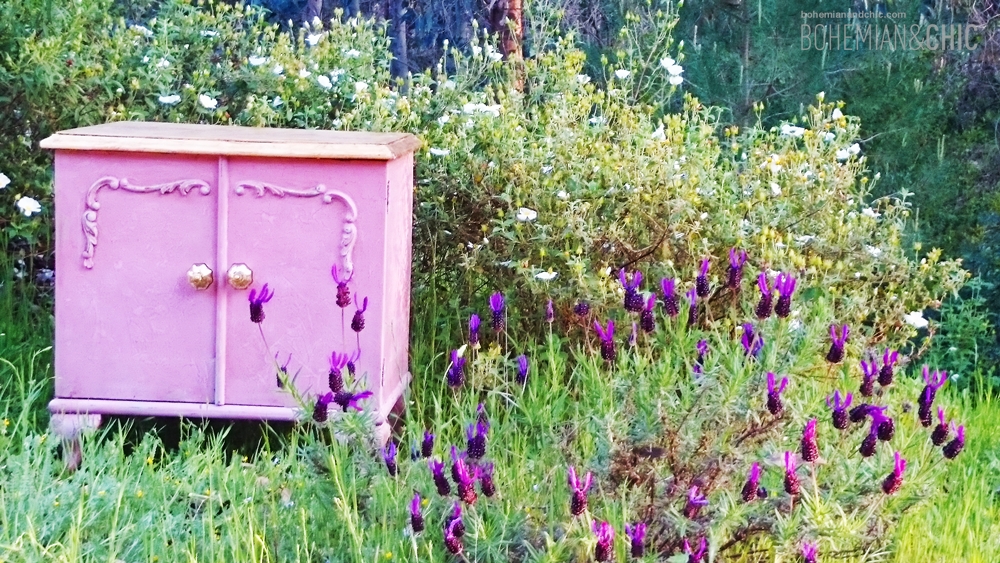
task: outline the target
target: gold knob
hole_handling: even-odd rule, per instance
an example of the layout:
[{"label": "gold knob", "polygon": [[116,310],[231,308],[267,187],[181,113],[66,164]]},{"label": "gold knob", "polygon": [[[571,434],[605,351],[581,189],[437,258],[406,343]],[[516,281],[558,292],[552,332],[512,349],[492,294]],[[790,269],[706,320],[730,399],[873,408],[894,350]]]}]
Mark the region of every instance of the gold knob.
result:
[{"label": "gold knob", "polygon": [[187,278],[191,286],[198,290],[204,290],[210,287],[214,281],[213,272],[207,265],[203,263],[195,264],[187,271]]},{"label": "gold knob", "polygon": [[251,269],[245,264],[242,263],[232,264],[227,273],[227,278],[230,285],[234,288],[240,290],[247,289],[253,282],[253,274]]}]

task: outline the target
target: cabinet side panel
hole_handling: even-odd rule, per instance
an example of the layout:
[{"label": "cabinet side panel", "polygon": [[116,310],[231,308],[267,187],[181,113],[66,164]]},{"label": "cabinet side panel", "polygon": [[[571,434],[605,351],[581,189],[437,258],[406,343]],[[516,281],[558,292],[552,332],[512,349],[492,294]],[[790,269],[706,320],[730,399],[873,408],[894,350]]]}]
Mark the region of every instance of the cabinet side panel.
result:
[{"label": "cabinet side panel", "polygon": [[380,402],[385,408],[390,408],[407,383],[409,343],[413,202],[413,154],[388,162],[387,173],[388,209],[387,222],[388,226],[385,247],[384,293],[383,298],[386,305],[383,338],[385,343],[383,381]]},{"label": "cabinet side panel", "polygon": [[188,282],[187,272],[195,263],[206,263],[220,280],[215,257],[216,159],[209,157],[174,157],[162,155],[60,151],[56,155],[55,196],[56,214],[55,397],[186,402],[208,402],[211,398],[214,364],[215,292],[195,290]]}]

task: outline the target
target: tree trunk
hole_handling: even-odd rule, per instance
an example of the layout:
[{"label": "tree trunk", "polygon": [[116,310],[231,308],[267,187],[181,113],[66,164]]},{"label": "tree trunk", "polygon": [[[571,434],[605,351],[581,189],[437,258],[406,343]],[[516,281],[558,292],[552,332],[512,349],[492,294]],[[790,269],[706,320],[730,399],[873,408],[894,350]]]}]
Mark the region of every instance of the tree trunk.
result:
[{"label": "tree trunk", "polygon": [[521,59],[521,46],[523,35],[523,0],[506,0],[499,2],[502,14],[498,31],[500,36],[500,40],[503,53],[507,59]]},{"label": "tree trunk", "polygon": [[392,76],[405,79],[408,73],[407,25],[404,18],[405,14],[405,4],[404,0],[389,0],[388,6],[389,10],[389,18],[392,28],[392,44],[393,60],[391,66]]}]

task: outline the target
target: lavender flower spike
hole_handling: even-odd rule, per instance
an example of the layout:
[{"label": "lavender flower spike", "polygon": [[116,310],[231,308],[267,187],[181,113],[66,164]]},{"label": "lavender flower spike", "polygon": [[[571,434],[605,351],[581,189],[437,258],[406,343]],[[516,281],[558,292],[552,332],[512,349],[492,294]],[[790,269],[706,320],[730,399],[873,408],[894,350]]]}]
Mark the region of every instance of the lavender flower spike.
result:
[{"label": "lavender flower spike", "polygon": [[642,280],[642,273],[637,271],[628,276],[623,267],[619,272],[619,280],[624,289],[624,307],[626,311],[635,312],[640,312],[643,307],[643,300],[641,295],[638,291]]},{"label": "lavender flower spike", "polygon": [[844,349],[849,333],[849,327],[845,324],[840,327],[839,336],[836,324],[831,324],[830,329],[831,343],[831,347],[826,357],[827,361],[833,364],[840,363],[844,357]]},{"label": "lavender flower spike", "polygon": [[526,355],[522,354],[516,358],[517,364],[517,374],[516,379],[517,383],[523,386],[526,384],[529,370],[529,362]]},{"label": "lavender flower spike", "polygon": [[796,473],[797,466],[797,462],[795,454],[787,450],[784,455],[785,469],[784,486],[785,492],[793,496],[800,494],[800,484],[799,479]]},{"label": "lavender flower spike", "polygon": [[480,349],[480,344],[479,331],[481,322],[480,317],[476,314],[471,314],[469,321],[469,337],[468,335],[469,345],[474,349]]},{"label": "lavender flower spike", "polygon": [[747,480],[741,492],[741,497],[743,501],[748,503],[755,499],[759,494],[760,489],[759,485],[760,479],[760,463],[754,462],[749,470]]},{"label": "lavender flower spike", "polygon": [[776,384],[776,375],[772,372],[767,372],[767,385],[768,389],[767,402],[767,408],[770,413],[775,416],[780,416],[784,409],[781,395],[787,387],[788,381],[788,377],[783,377],[780,384]]},{"label": "lavender flower spike", "polygon": [[614,362],[617,356],[614,339],[614,323],[610,319],[606,330],[597,320],[594,323],[595,330],[601,340],[601,357],[608,362]]},{"label": "lavender flower spike", "polygon": [[[873,420],[869,432],[863,440],[859,448],[859,453],[865,458],[873,456],[876,452],[878,440],[878,430],[880,423]],[[870,412],[873,407],[868,406],[867,410]]]},{"label": "lavender flower spike", "polygon": [[814,543],[804,542],[802,546],[802,553],[803,563],[817,563],[817,545]]},{"label": "lavender flower spike", "polygon": [[778,299],[775,308],[776,315],[781,318],[785,318],[789,316],[791,312],[791,299],[796,286],[796,279],[789,274],[779,273],[775,283],[775,289],[778,294]]},{"label": "lavender flower spike", "polygon": [[906,467],[907,461],[901,457],[900,453],[897,450],[894,455],[894,471],[886,477],[882,484],[883,492],[887,495],[892,495],[898,491],[902,483],[903,474]]},{"label": "lavender flower spike", "polygon": [[331,273],[337,287],[336,305],[342,309],[347,307],[351,302],[350,290],[348,284],[351,280],[353,276],[353,271],[348,278],[342,279],[339,278],[336,265],[333,265]]},{"label": "lavender flower spike", "polygon": [[444,473],[444,463],[436,459],[431,459],[428,463],[438,493],[443,496],[447,496],[451,494],[451,485]]},{"label": "lavender flower spike", "polygon": [[550,324],[554,322],[555,318],[553,303],[552,299],[549,299],[546,304],[545,313],[545,322]]},{"label": "lavender flower spike", "polygon": [[838,389],[834,392],[833,401],[828,397],[826,401],[828,406],[832,408],[833,412],[832,416],[834,427],[840,430],[848,429],[850,423],[847,409],[849,408],[853,398],[852,393],[848,393],[843,401]]},{"label": "lavender flower spike", "polygon": [[706,539],[703,536],[700,540],[698,549],[695,552],[691,547],[686,537],[683,544],[683,552],[689,555],[688,559],[688,563],[701,563],[703,559],[707,549]]},{"label": "lavender flower spike", "polygon": [[872,419],[872,424],[879,440],[884,441],[888,441],[892,439],[894,435],[895,428],[893,419],[885,414],[885,410],[889,407],[883,406],[871,406],[868,412]]},{"label": "lavender flower spike", "polygon": [[965,440],[963,424],[956,427],[953,422],[952,425],[956,432],[956,436],[943,448],[943,454],[948,459],[954,459],[964,448]]},{"label": "lavender flower spike", "polygon": [[496,491],[496,487],[493,480],[494,468],[494,464],[491,462],[482,466],[479,471],[480,487],[483,494],[487,497],[491,497],[495,495]]},{"label": "lavender flower spike", "polygon": [[367,390],[358,393],[342,392],[334,394],[333,398],[333,402],[339,405],[345,413],[350,408],[360,411],[364,410],[357,404],[362,400],[369,398],[373,395],[372,391]]},{"label": "lavender flower spike", "polygon": [[949,425],[945,417],[944,409],[938,406],[937,413],[939,422],[936,426],[931,435],[931,441],[936,446],[941,446],[948,439],[949,431]]},{"label": "lavender flower spike", "polygon": [[364,329],[365,325],[364,313],[367,309],[368,303],[368,297],[364,297],[361,305],[358,304],[358,296],[356,293],[354,299],[356,310],[351,322],[351,327],[354,332],[359,333]]},{"label": "lavender flower spike", "polygon": [[608,522],[604,521],[598,525],[596,521],[592,523],[592,529],[597,538],[595,549],[595,561],[600,562],[609,561],[613,550],[614,530]]},{"label": "lavender flower spike", "polygon": [[396,462],[397,448],[396,444],[390,440],[388,448],[383,448],[381,451],[382,456],[388,471],[389,475],[395,477],[398,472],[398,467]]},{"label": "lavender flower spike", "polygon": [[421,456],[425,458],[430,458],[433,454],[433,450],[435,439],[435,435],[429,431],[425,430],[423,435],[423,439],[421,445]]},{"label": "lavender flower spike", "polygon": [[693,370],[696,375],[703,374],[705,358],[709,350],[708,341],[702,338],[696,345],[697,354]]},{"label": "lavender flower spike", "polygon": [[338,393],[344,390],[344,382],[342,370],[347,366],[350,358],[346,353],[340,354],[333,352],[330,359],[330,370],[328,376],[328,382],[331,392]]},{"label": "lavender flower spike", "polygon": [[456,474],[457,488],[458,495],[460,499],[470,505],[474,504],[478,498],[474,488],[475,481],[478,476],[478,469],[473,466],[471,471],[462,458],[456,454],[456,449],[453,445],[452,450],[452,454],[454,462],[454,469]]},{"label": "lavender flower spike", "polygon": [[652,333],[655,329],[655,319],[654,312],[656,304],[656,295],[654,293],[649,296],[643,309],[640,314],[640,319],[639,324],[643,331],[647,333]]},{"label": "lavender flower spike", "polygon": [[874,361],[869,363],[863,360],[860,363],[863,374],[863,379],[859,391],[862,396],[871,397],[874,392],[874,383],[877,377],[878,371],[878,367]]},{"label": "lavender flower spike", "polygon": [[743,269],[748,257],[745,250],[734,248],[729,251],[729,268],[727,278],[727,287],[738,292],[741,288]]},{"label": "lavender flower spike", "polygon": [[316,422],[322,424],[328,420],[328,405],[332,402],[334,397],[333,393],[329,392],[317,398],[316,404],[314,405],[313,418]]},{"label": "lavender flower spike", "polygon": [[683,510],[683,513],[685,517],[692,520],[696,519],[701,508],[703,506],[707,505],[709,501],[704,495],[700,493],[697,485],[693,485],[689,490],[686,504]]},{"label": "lavender flower spike", "polygon": [[447,371],[446,378],[448,385],[453,388],[457,388],[463,385],[465,381],[464,367],[466,362],[466,358],[459,356],[459,350],[453,350],[451,354],[451,365]]},{"label": "lavender flower spike", "polygon": [[464,536],[466,530],[462,518],[462,506],[460,502],[455,502],[450,516],[446,517],[445,522],[445,528],[447,529],[453,523],[457,522],[457,524],[453,530],[455,536],[460,538]]},{"label": "lavender flower spike", "polygon": [[671,278],[663,278],[661,281],[661,289],[663,293],[662,297],[664,306],[666,312],[671,318],[676,317],[679,313],[679,308],[676,293],[676,281]]},{"label": "lavender flower spike", "polygon": [[930,426],[931,422],[931,411],[933,403],[935,399],[937,390],[943,386],[947,379],[947,372],[935,370],[932,376],[926,364],[923,368],[923,377],[925,384],[918,400],[918,412],[922,425],[926,427]]},{"label": "lavender flower spike", "polygon": [[898,351],[892,351],[891,354],[889,349],[886,349],[883,355],[883,364],[880,369],[878,375],[878,381],[880,385],[884,387],[892,384],[894,379],[894,366],[898,360]]},{"label": "lavender flower spike", "polygon": [[704,258],[701,263],[699,274],[696,279],[696,292],[698,297],[706,298],[710,293],[710,287],[707,275],[710,267],[710,258]]},{"label": "lavender flower spike", "polygon": [[464,546],[460,537],[455,534],[455,530],[462,523],[460,519],[454,519],[446,528],[444,537],[447,550],[454,555],[462,554]]},{"label": "lavender flower spike", "polygon": [[743,332],[741,339],[741,343],[747,356],[758,359],[764,345],[763,336],[757,333],[754,327],[750,322],[742,324]]},{"label": "lavender flower spike", "polygon": [[495,332],[502,332],[505,327],[505,300],[503,294],[499,292],[496,292],[491,295],[489,299],[489,304],[492,315],[492,327]]},{"label": "lavender flower spike", "polygon": [[697,324],[697,292],[695,288],[693,288],[686,293],[689,303],[688,322],[688,326],[691,327]]},{"label": "lavender flower spike", "polygon": [[270,301],[273,297],[274,293],[273,289],[268,293],[268,284],[264,284],[259,293],[255,289],[251,289],[249,295],[250,315],[251,321],[258,324],[262,323],[265,317],[263,309],[263,304]]},{"label": "lavender flower spike", "polygon": [[634,525],[625,524],[625,531],[630,541],[631,548],[630,553],[633,558],[642,558],[645,554],[644,540],[646,532],[647,526],[645,522],[639,522]]},{"label": "lavender flower spike", "polygon": [[578,479],[574,466],[569,466],[567,474],[568,476],[568,481],[571,491],[571,515],[578,516],[586,511],[588,502],[587,493],[592,483],[592,475],[589,471],[585,477],[582,486]]},{"label": "lavender flower spike", "polygon": [[470,425],[466,428],[467,446],[467,450],[469,458],[475,460],[481,459],[485,454],[487,442],[487,436],[489,425],[479,421],[474,425]]},{"label": "lavender flower spike", "polygon": [[415,493],[410,505],[411,527],[414,533],[421,533],[425,528],[425,523],[424,518],[421,512],[421,498],[419,493]]},{"label": "lavender flower spike", "polygon": [[771,316],[773,307],[773,295],[768,283],[767,273],[761,272],[758,277],[758,286],[761,292],[761,298],[755,309],[755,314],[758,319],[765,320]]},{"label": "lavender flower spike", "polygon": [[801,454],[804,461],[811,463],[816,461],[819,457],[817,438],[817,418],[810,419],[804,429],[800,444],[801,448]]}]

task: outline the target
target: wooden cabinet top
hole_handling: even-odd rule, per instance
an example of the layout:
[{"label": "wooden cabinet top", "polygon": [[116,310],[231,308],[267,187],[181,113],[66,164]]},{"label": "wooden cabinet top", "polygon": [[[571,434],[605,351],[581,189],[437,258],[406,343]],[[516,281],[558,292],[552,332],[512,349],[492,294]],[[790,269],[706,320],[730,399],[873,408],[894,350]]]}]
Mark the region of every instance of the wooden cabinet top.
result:
[{"label": "wooden cabinet top", "polygon": [[47,149],[101,151],[145,152],[162,153],[321,159],[392,160],[415,150],[422,144],[417,137],[406,133],[379,133],[289,129],[212,125],[126,121],[79,128],[59,132],[41,141],[41,147]]}]

